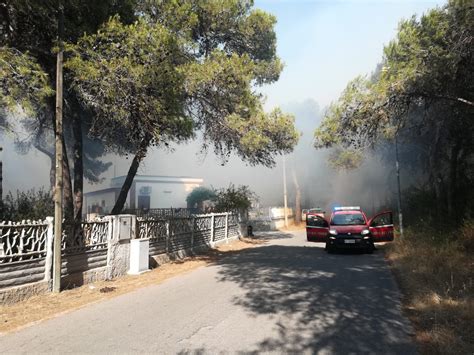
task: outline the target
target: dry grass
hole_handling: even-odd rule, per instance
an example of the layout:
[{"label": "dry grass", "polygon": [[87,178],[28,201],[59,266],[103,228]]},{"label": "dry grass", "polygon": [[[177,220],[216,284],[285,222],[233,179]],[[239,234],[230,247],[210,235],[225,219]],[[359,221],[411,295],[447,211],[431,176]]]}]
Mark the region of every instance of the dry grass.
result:
[{"label": "dry grass", "polygon": [[58,294],[47,294],[36,296],[15,304],[0,306],[0,333],[9,332],[74,310],[85,306],[121,295],[146,286],[159,284],[172,277],[192,271],[199,267],[207,265],[227,254],[237,252],[244,249],[253,247],[264,242],[255,237],[255,239],[243,238],[221,246],[204,254],[183,259],[166,264],[141,275],[135,276],[129,275],[109,281],[103,281],[64,291]]},{"label": "dry grass", "polygon": [[408,231],[402,240],[398,240],[387,248],[387,256],[392,265],[404,297],[403,302],[405,311],[415,325],[416,331],[416,338],[420,345],[420,349],[423,354],[474,354],[474,261],[472,252],[474,225],[470,222],[454,234],[440,234],[435,231],[418,232]]}]

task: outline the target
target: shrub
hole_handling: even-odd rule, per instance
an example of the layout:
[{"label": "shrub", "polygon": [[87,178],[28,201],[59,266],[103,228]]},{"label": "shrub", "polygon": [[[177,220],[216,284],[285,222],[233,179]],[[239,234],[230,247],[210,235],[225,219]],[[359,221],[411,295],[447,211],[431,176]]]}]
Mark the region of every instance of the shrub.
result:
[{"label": "shrub", "polygon": [[202,209],[203,207],[202,205],[204,201],[209,200],[214,200],[216,196],[216,194],[214,190],[206,187],[197,187],[190,192],[187,197],[186,200],[188,208],[197,208]]},{"label": "shrub", "polygon": [[247,186],[243,185],[236,187],[232,184],[230,184],[229,187],[216,190],[216,199],[215,210],[219,212],[235,211],[241,213],[246,213],[251,206],[253,202],[257,200],[256,194]]},{"label": "shrub", "polygon": [[52,194],[43,188],[37,190],[33,189],[25,191],[19,191],[18,189],[15,196],[10,192],[6,195],[1,206],[2,210],[2,216],[1,220],[8,221],[35,220],[44,219],[48,216],[54,216],[54,204]]}]

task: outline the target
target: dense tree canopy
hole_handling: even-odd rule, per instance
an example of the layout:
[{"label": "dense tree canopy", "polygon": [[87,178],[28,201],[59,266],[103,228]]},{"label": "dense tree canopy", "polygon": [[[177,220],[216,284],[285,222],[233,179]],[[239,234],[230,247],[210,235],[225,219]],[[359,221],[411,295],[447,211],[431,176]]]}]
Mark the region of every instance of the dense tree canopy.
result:
[{"label": "dense tree canopy", "polygon": [[435,196],[438,213],[442,206],[447,206],[449,213],[458,217],[468,210],[469,197],[472,192],[472,159],[474,151],[474,71],[474,39],[474,8],[466,1],[450,1],[447,5],[431,10],[419,18],[413,17],[400,23],[398,34],[384,49],[384,58],[371,77],[359,77],[350,82],[337,102],[333,103],[328,110],[325,118],[315,134],[317,148],[328,147],[339,147],[341,153],[333,159],[341,166],[362,156],[363,150],[369,147],[386,146],[396,135],[400,143],[401,156],[406,158],[405,166],[419,167],[417,174],[422,176]]},{"label": "dense tree canopy", "polygon": [[401,22],[396,39],[390,42],[384,49],[384,59],[371,78],[358,77],[349,83],[339,100],[330,107],[323,123],[316,133],[316,147],[326,147],[339,144],[348,147],[365,147],[374,143],[382,132],[389,137],[393,136],[394,129],[406,125],[410,111],[419,108],[428,108],[436,104],[450,105],[461,114],[466,115],[472,114],[474,105],[473,43],[474,27],[474,9],[465,2],[451,1],[447,6],[429,11],[419,19],[415,17]]},{"label": "dense tree canopy", "polygon": [[[233,152],[251,164],[274,165],[274,154],[290,152],[298,139],[292,118],[278,110],[266,115],[255,87],[276,81],[283,67],[276,54],[275,17],[253,7],[253,1],[236,0],[214,1],[129,0],[125,1],[108,0],[104,1],[74,0],[63,2],[65,22],[65,40],[67,44],[65,82],[65,158],[63,163],[65,174],[66,204],[71,206],[74,195],[74,217],[79,219],[82,207],[82,181],[85,176],[95,181],[108,166],[96,159],[107,150],[135,156],[114,213],[122,209],[126,193],[141,161],[151,146],[160,146],[193,138],[196,132],[202,132],[203,149],[212,149],[225,160]],[[0,94],[2,128],[12,128],[9,112],[20,112],[29,119],[24,126],[31,131],[31,141],[21,142],[24,150],[33,146],[53,158],[51,133],[54,127],[54,105],[55,53],[57,43],[58,1],[0,0],[1,23],[0,62],[1,83]]]},{"label": "dense tree canopy", "polygon": [[128,176],[113,212],[118,213],[122,208],[132,180],[149,147],[192,138],[196,131],[202,131],[204,149],[212,148],[224,160],[233,152],[249,163],[271,166],[275,163],[275,154],[291,152],[298,139],[292,117],[277,109],[268,114],[263,111],[261,96],[254,87],[277,80],[282,66],[276,54],[276,40],[273,28],[276,18],[259,10],[252,10],[252,2],[228,0],[224,1],[185,1],[181,2],[147,1],[141,5],[143,15],[132,25],[123,24],[118,17],[112,18],[95,34],[82,37],[79,41],[68,45],[69,59],[66,65],[73,75],[74,87],[84,105],[92,108],[95,113],[92,133],[111,146],[119,144],[119,149],[135,154]]},{"label": "dense tree canopy", "polygon": [[[59,5],[62,5],[65,19],[64,39],[74,42],[85,33],[94,33],[100,25],[112,15],[119,14],[125,23],[131,23],[136,17],[135,10],[136,2],[132,0],[119,1],[113,0],[96,1],[92,0],[74,0],[68,1],[46,0],[0,0],[0,130],[12,133],[17,140],[17,148],[26,154],[32,146],[48,156],[51,162],[50,181],[54,187],[54,133],[55,103],[54,96],[56,61],[55,54],[57,45]],[[63,144],[65,152],[63,162],[66,218],[80,219],[82,210],[82,185],[84,176],[94,182],[98,181],[101,174],[111,165],[98,160],[105,152],[103,145],[87,135],[90,125],[91,111],[79,103],[74,91],[70,87],[71,82],[67,77],[64,83],[64,128],[65,138]],[[28,133],[20,138],[19,131]]]}]

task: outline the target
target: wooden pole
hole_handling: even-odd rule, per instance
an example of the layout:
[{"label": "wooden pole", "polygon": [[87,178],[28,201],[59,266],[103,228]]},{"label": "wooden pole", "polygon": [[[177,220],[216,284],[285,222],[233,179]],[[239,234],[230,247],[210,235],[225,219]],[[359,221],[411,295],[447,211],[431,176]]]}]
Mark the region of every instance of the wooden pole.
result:
[{"label": "wooden pole", "polygon": [[295,187],[295,193],[296,191],[295,198],[295,204],[294,219],[294,223],[295,225],[299,225],[301,221],[301,192],[298,181],[296,173],[294,169],[292,169],[292,174],[293,180]]},{"label": "wooden pole", "polygon": [[288,215],[287,210],[288,206],[287,201],[287,191],[286,172],[286,163],[285,156],[283,156],[283,173],[284,201],[284,215],[285,227],[288,227]]},{"label": "wooden pole", "polygon": [[55,169],[55,207],[54,230],[54,242],[53,253],[54,257],[53,268],[53,292],[57,293],[60,292],[61,274],[61,247],[62,231],[63,209],[62,203],[63,197],[63,147],[62,143],[63,139],[63,77],[63,47],[64,17],[62,5],[60,3],[58,17],[58,38],[59,50],[57,54],[56,91],[56,116],[55,139],[55,160],[56,164]]},{"label": "wooden pole", "polygon": [[[3,163],[0,154],[0,210],[2,210],[3,204]],[[0,153],[4,150],[2,149],[4,148],[0,147]]]},{"label": "wooden pole", "polygon": [[396,163],[396,167],[397,183],[398,199],[397,197],[398,206],[399,220],[400,236],[403,237],[403,221],[402,206],[401,193],[400,172],[399,160],[398,147],[398,130],[395,136],[395,141]]}]

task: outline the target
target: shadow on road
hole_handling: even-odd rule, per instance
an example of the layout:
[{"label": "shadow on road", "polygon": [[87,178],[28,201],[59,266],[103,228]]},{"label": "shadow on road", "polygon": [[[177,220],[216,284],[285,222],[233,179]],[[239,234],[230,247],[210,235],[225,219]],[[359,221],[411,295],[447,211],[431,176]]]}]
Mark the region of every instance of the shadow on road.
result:
[{"label": "shadow on road", "polygon": [[246,250],[240,253],[223,258],[217,262],[221,267],[218,281],[238,283],[244,291],[243,295],[235,296],[233,302],[242,307],[253,316],[268,315],[275,317],[277,336],[270,337],[261,342],[255,352],[267,351],[286,352],[316,352],[337,354],[362,353],[407,354],[416,352],[407,334],[410,330],[407,322],[401,317],[398,302],[398,294],[387,266],[381,255],[326,254],[322,248],[293,246],[270,245]]},{"label": "shadow on road", "polygon": [[251,239],[261,240],[263,241],[276,240],[280,240],[294,238],[294,237],[295,236],[290,233],[278,232],[255,232],[255,236],[253,237],[248,237]]}]

